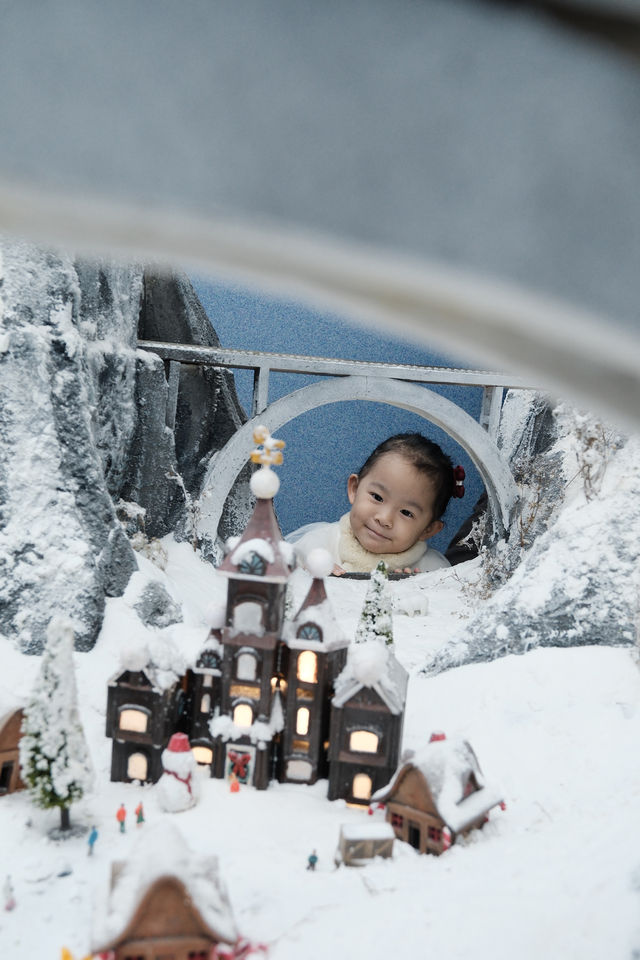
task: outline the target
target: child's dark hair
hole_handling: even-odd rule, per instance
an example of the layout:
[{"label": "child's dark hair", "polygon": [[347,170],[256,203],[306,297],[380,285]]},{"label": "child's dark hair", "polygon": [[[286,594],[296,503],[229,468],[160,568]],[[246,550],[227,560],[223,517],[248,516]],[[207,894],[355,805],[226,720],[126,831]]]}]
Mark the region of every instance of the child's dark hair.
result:
[{"label": "child's dark hair", "polygon": [[433,480],[435,489],[434,519],[441,519],[454,492],[455,483],[453,463],[450,457],[444,453],[439,445],[418,433],[405,433],[395,435],[382,442],[369,456],[358,473],[358,478],[362,479],[382,456],[388,453],[395,453],[401,455],[417,469]]}]

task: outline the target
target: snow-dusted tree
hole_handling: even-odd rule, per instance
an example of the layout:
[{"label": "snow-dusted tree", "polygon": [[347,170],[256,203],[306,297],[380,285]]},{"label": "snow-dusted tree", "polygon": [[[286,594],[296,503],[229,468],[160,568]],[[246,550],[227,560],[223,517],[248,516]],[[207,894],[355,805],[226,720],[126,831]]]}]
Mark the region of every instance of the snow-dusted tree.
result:
[{"label": "snow-dusted tree", "polygon": [[362,643],[372,639],[383,640],[385,644],[389,645],[393,643],[392,609],[392,598],[388,578],[388,570],[384,561],[380,561],[376,568],[372,573],[355,637],[355,643]]},{"label": "snow-dusted tree", "polygon": [[77,693],[72,655],[75,629],[67,617],[57,616],[50,621],[47,632],[47,644],[43,654],[40,672],[30,701],[25,709],[20,746],[20,759],[23,780],[27,783],[31,799],[37,806],[47,809],[56,807],[60,808],[61,830],[70,829],[69,807],[91,786],[92,770],[88,750],[77,709]]}]

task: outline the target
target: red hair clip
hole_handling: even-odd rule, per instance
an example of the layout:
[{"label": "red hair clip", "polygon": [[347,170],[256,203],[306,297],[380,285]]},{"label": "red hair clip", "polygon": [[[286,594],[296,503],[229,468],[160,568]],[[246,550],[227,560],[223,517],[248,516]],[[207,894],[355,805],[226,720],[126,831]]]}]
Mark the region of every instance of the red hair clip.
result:
[{"label": "red hair clip", "polygon": [[453,498],[460,498],[464,497],[465,491],[464,485],[465,471],[462,466],[459,465],[453,468],[454,488],[452,494]]}]

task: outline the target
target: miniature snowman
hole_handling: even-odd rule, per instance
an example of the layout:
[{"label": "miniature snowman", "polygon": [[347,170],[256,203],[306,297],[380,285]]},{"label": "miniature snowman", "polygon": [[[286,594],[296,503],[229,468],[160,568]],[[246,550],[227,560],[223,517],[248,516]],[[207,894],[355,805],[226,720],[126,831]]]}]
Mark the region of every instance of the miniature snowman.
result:
[{"label": "miniature snowman", "polygon": [[179,812],[193,807],[198,802],[200,782],[197,763],[193,755],[187,735],[183,733],[174,733],[171,738],[166,749],[162,753],[162,760],[163,772],[157,784],[158,800],[160,807],[167,812]]}]

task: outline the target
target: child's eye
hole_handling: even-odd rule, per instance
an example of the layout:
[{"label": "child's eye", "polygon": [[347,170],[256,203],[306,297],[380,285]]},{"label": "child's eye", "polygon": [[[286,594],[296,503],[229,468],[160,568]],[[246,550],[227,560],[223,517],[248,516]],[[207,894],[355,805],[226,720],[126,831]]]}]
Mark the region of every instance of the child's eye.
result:
[{"label": "child's eye", "polygon": [[370,491],[370,496],[371,494],[372,498],[378,502],[382,502],[382,496],[378,493],[374,491]]},{"label": "child's eye", "polygon": [[410,510],[406,509],[401,509],[401,514],[409,518],[413,519],[414,515]]}]

